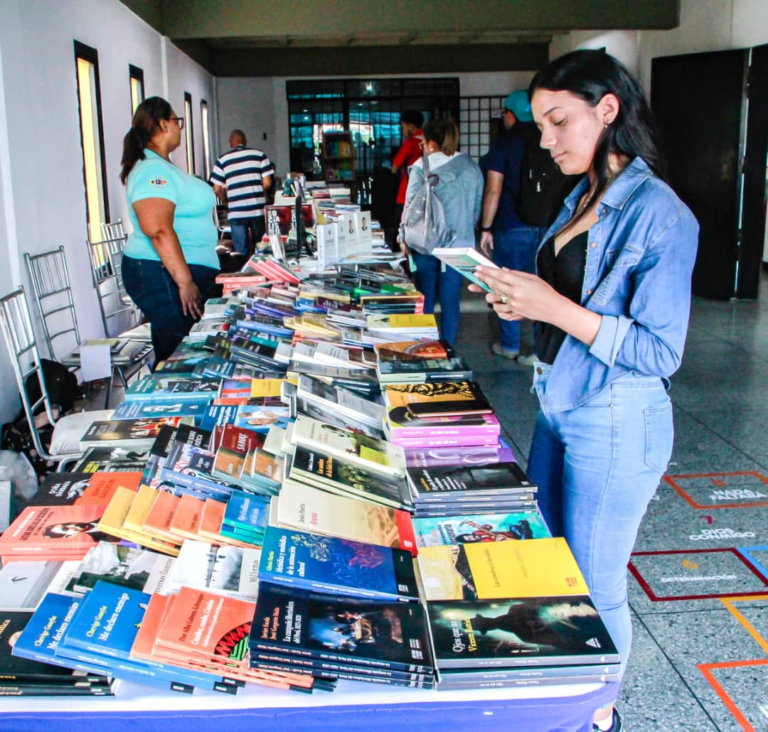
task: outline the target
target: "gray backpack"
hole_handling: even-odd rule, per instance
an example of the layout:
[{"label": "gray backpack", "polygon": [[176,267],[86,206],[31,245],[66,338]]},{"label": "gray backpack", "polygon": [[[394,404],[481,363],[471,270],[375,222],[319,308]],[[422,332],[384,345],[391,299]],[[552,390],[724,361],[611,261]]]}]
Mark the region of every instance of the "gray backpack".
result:
[{"label": "gray backpack", "polygon": [[455,232],[447,226],[443,204],[435,193],[434,188],[439,184],[439,176],[435,174],[430,174],[427,151],[422,157],[424,178],[423,182],[412,199],[405,207],[399,231],[401,240],[405,242],[409,248],[420,254],[430,254],[434,248],[450,246],[456,237]]}]

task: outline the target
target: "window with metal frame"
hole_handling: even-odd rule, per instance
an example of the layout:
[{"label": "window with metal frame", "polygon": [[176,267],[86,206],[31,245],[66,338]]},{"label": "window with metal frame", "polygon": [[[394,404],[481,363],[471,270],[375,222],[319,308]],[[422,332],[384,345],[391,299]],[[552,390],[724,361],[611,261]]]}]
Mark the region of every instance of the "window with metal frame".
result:
[{"label": "window with metal frame", "polygon": [[75,40],[74,46],[80,125],[87,221],[89,237],[92,241],[97,241],[100,236],[102,222],[109,221],[109,209],[100,90],[98,56],[97,50]]},{"label": "window with metal frame", "polygon": [[142,69],[129,63],[129,73],[131,104],[131,118],[134,115],[137,108],[145,99],[144,86],[144,74]]},{"label": "window with metal frame", "polygon": [[184,128],[186,145],[187,165],[187,170],[190,175],[195,175],[194,140],[193,132],[192,97],[188,92],[184,92]]},{"label": "window with metal frame", "polygon": [[506,95],[494,96],[475,96],[461,97],[459,122],[460,130],[460,148],[477,162],[482,156],[486,154],[495,138],[504,131],[502,118]]}]

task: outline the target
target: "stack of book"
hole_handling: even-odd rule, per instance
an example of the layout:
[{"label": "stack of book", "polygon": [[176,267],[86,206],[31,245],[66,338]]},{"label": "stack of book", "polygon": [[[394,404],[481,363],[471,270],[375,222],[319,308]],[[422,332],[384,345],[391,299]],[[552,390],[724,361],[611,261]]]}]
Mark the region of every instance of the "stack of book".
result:
[{"label": "stack of book", "polygon": [[543,538],[520,542],[505,541],[478,546],[473,543],[450,546],[434,546],[421,549],[418,558],[434,645],[435,661],[440,675],[439,690],[617,681],[619,677],[619,656],[608,632],[589,598],[586,584],[564,538]]}]

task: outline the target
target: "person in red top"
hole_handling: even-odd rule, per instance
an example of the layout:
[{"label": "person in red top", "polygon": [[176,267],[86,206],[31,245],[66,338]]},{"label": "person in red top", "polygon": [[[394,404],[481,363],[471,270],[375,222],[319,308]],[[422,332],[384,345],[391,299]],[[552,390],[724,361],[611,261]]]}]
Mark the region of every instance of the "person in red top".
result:
[{"label": "person in red top", "polygon": [[395,215],[395,225],[399,226],[404,208],[408,179],[408,170],[422,155],[423,132],[422,128],[424,117],[421,112],[411,110],[401,113],[400,122],[404,142],[393,161],[392,170],[393,175],[399,172],[401,176],[396,200]]}]

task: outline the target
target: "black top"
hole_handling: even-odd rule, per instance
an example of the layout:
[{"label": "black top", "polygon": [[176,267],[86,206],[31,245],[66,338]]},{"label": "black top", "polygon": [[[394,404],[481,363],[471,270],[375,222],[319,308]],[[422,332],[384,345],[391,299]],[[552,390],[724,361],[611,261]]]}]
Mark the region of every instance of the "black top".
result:
[{"label": "black top", "polygon": [[[577,304],[581,303],[588,238],[588,231],[584,231],[574,237],[555,255],[555,238],[551,237],[540,249],[537,260],[539,276],[559,293]],[[562,330],[548,323],[537,323],[535,339],[535,352],[539,360],[552,365],[567,334]]]}]

